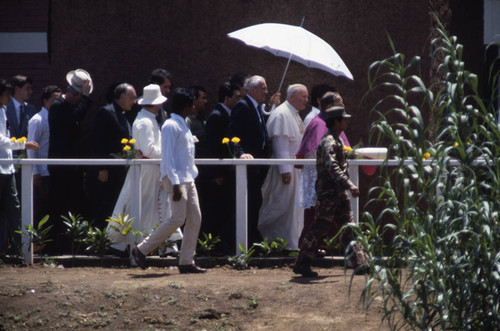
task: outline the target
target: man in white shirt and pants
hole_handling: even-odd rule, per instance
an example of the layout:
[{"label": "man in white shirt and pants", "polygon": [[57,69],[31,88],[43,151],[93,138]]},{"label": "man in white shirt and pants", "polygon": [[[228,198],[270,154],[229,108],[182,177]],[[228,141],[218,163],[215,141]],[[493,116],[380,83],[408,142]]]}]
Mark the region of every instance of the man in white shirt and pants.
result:
[{"label": "man in white shirt and pants", "polygon": [[174,91],[172,99],[173,116],[163,123],[161,137],[162,159],[160,165],[162,184],[169,196],[171,211],[171,217],[166,221],[161,223],[155,231],[132,250],[132,254],[138,266],[145,270],[145,257],[168,238],[174,231],[185,223],[179,265],[179,273],[203,273],[207,270],[194,265],[194,258],[201,221],[201,215],[197,191],[194,181],[198,174],[198,170],[194,163],[195,150],[194,139],[185,121],[186,116],[192,113],[194,96],[187,89],[179,88]]}]

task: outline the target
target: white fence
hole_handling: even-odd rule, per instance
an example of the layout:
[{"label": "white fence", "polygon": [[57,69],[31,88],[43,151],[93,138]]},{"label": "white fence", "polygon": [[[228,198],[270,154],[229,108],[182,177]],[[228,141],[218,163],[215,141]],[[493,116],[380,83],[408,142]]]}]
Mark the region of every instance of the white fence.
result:
[{"label": "white fence", "polygon": [[[159,164],[160,159],[135,159],[131,160],[117,159],[13,159],[0,159],[0,164],[15,164],[22,167],[22,191],[21,204],[22,224],[23,230],[26,225],[32,224],[33,218],[33,190],[32,179],[33,165],[37,164],[60,165],[84,165],[88,166],[103,165],[129,165],[134,172],[136,180],[132,192],[135,196],[141,196],[139,181],[140,167],[144,164]],[[196,165],[215,165],[220,166],[234,165],[236,170],[236,251],[241,252],[237,244],[241,243],[246,250],[248,248],[247,233],[247,165],[278,165],[283,164],[306,165],[315,165],[315,159],[304,159],[300,160],[294,159],[255,159],[251,160],[231,159],[196,159]],[[381,165],[385,160],[372,160],[356,159],[349,161],[349,169],[351,181],[359,188],[359,165]],[[23,253],[28,264],[33,262],[32,244],[27,236],[23,235],[22,240]],[[141,208],[140,199],[135,199],[136,203],[131,209],[130,216],[139,219]],[[355,222],[359,220],[359,206],[358,199],[351,198],[351,203]],[[400,161],[394,160],[389,160],[387,165],[398,165]],[[409,159],[408,164],[414,163]],[[430,160],[425,162],[430,163]]]}]

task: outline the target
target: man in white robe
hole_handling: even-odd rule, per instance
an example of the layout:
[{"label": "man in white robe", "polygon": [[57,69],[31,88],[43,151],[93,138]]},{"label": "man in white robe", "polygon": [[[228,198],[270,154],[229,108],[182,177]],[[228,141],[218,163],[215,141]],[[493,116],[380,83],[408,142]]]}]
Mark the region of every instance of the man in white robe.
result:
[{"label": "man in white robe", "polygon": [[[133,229],[144,231],[146,237],[149,231],[155,228],[156,224],[166,220],[170,215],[170,210],[167,197],[165,190],[160,190],[160,166],[157,164],[145,164],[141,167],[139,184],[141,185],[141,214],[140,219],[134,220]],[[157,85],[152,84],[145,87],[145,96],[138,102],[144,106],[136,117],[132,127],[132,136],[135,140],[134,147],[142,158],[147,159],[161,159],[161,132],[156,119],[156,115],[167,98],[162,96],[153,100],[147,97],[147,93],[146,88],[153,89],[160,89]],[[130,213],[131,204],[135,203],[135,199],[132,195],[133,182],[136,176],[135,169],[130,168],[127,174],[126,180],[114,209],[112,217],[117,219],[120,213],[124,216]],[[125,236],[118,232],[113,230],[112,227],[118,227],[113,223],[109,223],[108,230],[113,248],[122,251],[129,245],[133,246],[135,242],[143,241],[144,237],[136,238],[131,234]],[[178,228],[167,241],[176,241],[182,239],[182,233]],[[177,247],[173,246],[173,250],[177,252]]]},{"label": "man in white robe", "polygon": [[[295,204],[295,198],[299,188],[299,170],[291,164],[287,165],[271,166],[262,188],[263,203],[259,215],[258,228],[263,238],[267,237],[269,241],[273,241],[278,237],[288,240],[287,249],[292,250],[298,250],[298,241],[303,225],[303,209]],[[290,85],[287,91],[287,101],[272,111],[267,123],[267,130],[272,143],[272,158],[279,159],[294,159],[301,142],[304,131],[304,126],[298,112],[306,108],[308,100],[308,92],[306,86],[299,84]]]}]

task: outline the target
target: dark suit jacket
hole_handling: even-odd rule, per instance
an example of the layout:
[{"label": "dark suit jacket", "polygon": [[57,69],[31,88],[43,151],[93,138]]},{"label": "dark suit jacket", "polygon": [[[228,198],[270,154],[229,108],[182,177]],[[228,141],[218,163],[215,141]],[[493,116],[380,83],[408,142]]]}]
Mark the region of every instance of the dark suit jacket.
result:
[{"label": "dark suit jacket", "polygon": [[[82,157],[80,150],[80,138],[81,140],[80,124],[91,105],[91,100],[84,95],[79,105],[74,107],[62,97],[55,100],[49,111],[49,127],[50,133],[48,158],[77,158]],[[49,170],[52,174],[52,170],[64,169],[64,166],[49,166]]]},{"label": "dark suit jacket", "polygon": [[254,107],[251,100],[247,95],[234,106],[231,113],[230,122],[227,133],[230,140],[233,137],[238,137],[241,139],[238,145],[237,157],[241,156],[241,154],[247,153],[251,154],[254,158],[268,158],[270,155],[269,139],[265,123],[259,117],[257,111],[261,114],[261,118],[264,119],[262,112]]},{"label": "dark suit jacket", "polygon": [[[221,104],[218,103],[208,117],[206,124],[206,134],[208,150],[208,158],[232,158],[229,152],[227,144],[222,144],[222,139],[228,135],[226,135],[230,120],[230,116]],[[230,165],[229,167],[223,166],[214,166],[210,168],[210,174],[209,172],[210,179],[213,179],[225,176],[232,168]]]},{"label": "dark suit jacket", "polygon": [[34,106],[29,104],[25,105],[24,110],[24,114],[19,124],[17,118],[16,111],[13,99],[12,99],[7,106],[6,114],[8,123],[8,128],[10,132],[11,137],[15,137],[18,138],[23,137],[27,137],[27,133],[28,123],[32,116],[34,116],[37,112]]},{"label": "dark suit jacket", "polygon": [[[115,103],[111,103],[99,109],[95,117],[91,135],[92,153],[92,158],[112,158],[111,154],[119,154],[122,150],[123,146],[120,141],[124,138],[129,139],[131,134],[129,124],[123,110]],[[103,165],[99,167],[99,170],[110,168],[109,166]]]}]

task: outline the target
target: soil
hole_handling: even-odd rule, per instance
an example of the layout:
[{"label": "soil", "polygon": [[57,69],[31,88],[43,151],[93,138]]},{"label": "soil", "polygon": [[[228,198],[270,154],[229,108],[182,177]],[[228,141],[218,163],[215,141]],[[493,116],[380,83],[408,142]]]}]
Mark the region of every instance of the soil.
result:
[{"label": "soil", "polygon": [[345,277],[343,268],[315,268],[321,276],[314,279],[301,278],[293,274],[290,267],[237,270],[229,266],[210,268],[206,274],[180,274],[175,267],[166,268],[150,267],[146,271],[136,268],[63,267],[38,264],[28,267],[1,266],[0,271],[0,330],[27,330],[70,329],[87,330],[100,328],[118,330],[319,330],[376,330],[385,329],[381,322],[381,302],[377,301],[365,312],[359,301],[364,282],[364,276],[355,276],[349,299],[349,283],[351,271]]}]

